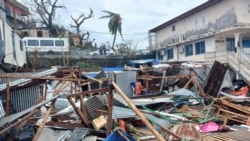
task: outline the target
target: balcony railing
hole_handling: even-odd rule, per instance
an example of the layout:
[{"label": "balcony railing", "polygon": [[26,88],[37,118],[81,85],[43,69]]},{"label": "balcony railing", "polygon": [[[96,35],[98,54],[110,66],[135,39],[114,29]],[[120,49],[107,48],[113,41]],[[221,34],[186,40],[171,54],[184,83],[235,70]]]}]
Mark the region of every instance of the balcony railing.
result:
[{"label": "balcony railing", "polygon": [[246,54],[241,52],[238,54],[232,51],[222,50],[217,50],[219,51],[211,52],[207,52],[205,55],[205,61],[211,63],[215,61],[215,60],[220,62],[223,63],[227,63],[232,69],[236,71],[236,73],[242,76],[244,80],[250,82],[250,61],[249,63],[250,58],[250,54]]}]

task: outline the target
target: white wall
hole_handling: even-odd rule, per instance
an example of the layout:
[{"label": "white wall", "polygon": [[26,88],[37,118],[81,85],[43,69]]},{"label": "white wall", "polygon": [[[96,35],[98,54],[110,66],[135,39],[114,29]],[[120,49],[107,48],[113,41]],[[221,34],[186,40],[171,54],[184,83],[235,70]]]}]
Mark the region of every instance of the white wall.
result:
[{"label": "white wall", "polygon": [[[217,4],[210,7],[179,21],[157,32],[156,33],[156,39],[157,43],[161,43],[165,40],[169,38],[172,38],[178,36],[180,40],[182,35],[186,35],[185,39],[192,38],[191,36],[195,36],[214,31],[221,27],[222,28],[228,24],[234,24],[238,18],[240,13],[236,14],[237,10],[236,6],[240,6],[243,4],[243,0],[237,0],[237,2],[234,1],[236,0],[224,0],[224,1],[217,3]],[[172,31],[172,26],[175,25],[175,31]],[[237,3],[237,5],[234,4]]]},{"label": "white wall", "polygon": [[[20,45],[21,38],[16,34],[14,32],[14,36],[12,34],[12,28],[10,27],[6,24],[2,25],[1,23],[2,28],[1,26],[1,30],[4,25],[3,39],[4,37],[5,52],[4,63],[7,63],[12,64],[18,66],[24,66],[22,65],[27,64],[26,58],[26,54],[25,49],[21,50]],[[14,56],[15,56],[17,57],[15,58]],[[14,41],[13,40],[14,37]],[[14,42],[14,44],[12,43]],[[13,54],[17,54],[15,55]]]},{"label": "white wall", "polygon": [[250,0],[230,0],[235,2],[234,3],[236,6],[236,11],[238,14],[237,13],[237,18],[239,23],[249,23],[250,15]]},{"label": "white wall", "polygon": [[[226,49],[226,37],[232,36],[232,33],[226,32],[221,36],[215,33],[225,32],[225,30],[229,30],[240,23],[243,24],[249,24],[250,14],[250,0],[224,0],[220,2],[201,11],[183,19],[156,32],[156,41],[158,45],[162,44],[161,49],[166,48],[170,48],[174,45],[179,45],[183,46],[188,43],[193,43],[201,39],[205,40],[206,52],[211,52]],[[206,55],[202,54],[198,55],[189,56],[185,57],[185,51],[179,55],[179,59],[177,54],[178,50],[174,50],[174,60],[196,60],[203,61]],[[179,39],[179,41],[174,43],[170,43],[172,39]],[[173,24],[175,27],[175,31],[172,31]],[[165,56],[164,56],[163,60],[167,60]],[[193,49],[194,53],[196,51]]]}]

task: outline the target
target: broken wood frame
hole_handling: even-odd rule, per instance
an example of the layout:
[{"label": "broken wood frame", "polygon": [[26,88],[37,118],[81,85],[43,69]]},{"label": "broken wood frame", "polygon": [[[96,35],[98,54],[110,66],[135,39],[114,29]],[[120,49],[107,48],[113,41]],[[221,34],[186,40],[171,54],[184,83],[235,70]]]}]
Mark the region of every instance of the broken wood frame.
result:
[{"label": "broken wood frame", "polygon": [[[54,98],[41,102],[39,98],[39,102],[38,100],[37,104],[30,108],[25,110],[25,111],[18,113],[16,114],[20,116],[15,117],[17,118],[13,120],[15,120],[15,121],[21,117],[24,116],[20,121],[19,119],[17,122],[15,122],[8,127],[3,130],[0,131],[0,135],[8,131],[12,128],[16,127],[17,125],[17,130],[19,130],[30,117],[39,111],[38,109],[42,106],[51,101],[52,100],[58,99],[56,98],[59,96],[55,96]],[[7,118],[9,117],[4,117]],[[16,116],[15,114],[14,116]],[[25,116],[23,115],[27,115]]]},{"label": "broken wood frame", "polygon": [[115,82],[112,82],[112,84],[114,88],[122,97],[127,103],[130,107],[140,118],[145,124],[152,132],[156,137],[159,141],[165,141],[164,137],[156,130],[153,126],[140,111],[127,96],[119,87]]},{"label": "broken wood frame", "polygon": [[[163,89],[163,83],[168,79],[175,79],[182,78],[186,76],[185,74],[177,74],[179,75],[169,76],[163,76],[165,75],[161,76],[145,75],[139,75],[135,78],[138,80],[144,80],[146,83],[146,87],[145,85],[146,90],[149,90],[149,85],[150,81],[153,81],[155,79],[159,79],[161,81],[161,85],[159,89],[159,91],[162,91]],[[165,71],[162,73],[165,74]]]},{"label": "broken wood frame", "polygon": [[[230,120],[235,121],[243,124],[250,125],[250,111],[246,108],[242,106],[232,103],[224,99],[218,99],[218,102],[222,105],[217,105],[218,108],[217,115],[223,119],[223,125],[226,125],[229,119]],[[237,113],[235,112],[238,111]]]},{"label": "broken wood frame", "polygon": [[[105,88],[97,89],[89,91],[84,91],[80,93],[72,94],[67,96],[67,98],[81,120],[83,124],[87,127],[90,127],[90,123],[92,123],[88,121],[87,113],[87,109],[86,109],[84,100],[83,100],[85,95],[89,95],[91,93],[97,93],[102,92],[100,93],[107,92],[108,92],[109,97],[108,100],[108,113],[107,130],[107,134],[108,136],[111,132],[112,122],[112,117],[113,99],[113,94],[112,92],[113,88],[109,83],[109,87]],[[80,108],[78,108],[75,104],[72,99],[74,97],[80,97]]]},{"label": "broken wood frame", "polygon": [[[54,95],[59,94],[66,86],[70,86],[70,90],[71,94],[73,90],[73,85],[71,84],[78,82],[83,83],[87,81],[77,78],[75,74],[73,73],[79,73],[79,71],[69,70],[71,71],[69,75],[70,76],[68,76],[61,78],[57,78],[49,76],[26,76],[14,75],[4,74],[0,74],[0,78],[6,78],[6,112],[5,110],[6,116],[10,115],[10,100],[11,102],[10,94],[11,88],[10,83],[10,78],[30,79],[39,80],[57,80],[63,83],[63,85],[59,86],[57,90],[57,91],[54,92]],[[46,96],[42,95],[46,93],[45,91],[41,91],[41,96],[46,97]],[[46,88],[42,88],[43,90],[47,90]],[[44,84],[43,87],[46,87]],[[23,84],[22,87],[24,87]],[[77,87],[74,88],[77,89]],[[17,87],[18,89],[18,86]]]},{"label": "broken wood frame", "polygon": [[55,103],[57,99],[54,99],[51,104],[48,110],[43,118],[43,120],[38,129],[35,135],[36,136],[34,136],[32,141],[38,141],[39,138],[46,123],[50,114],[51,113]]}]

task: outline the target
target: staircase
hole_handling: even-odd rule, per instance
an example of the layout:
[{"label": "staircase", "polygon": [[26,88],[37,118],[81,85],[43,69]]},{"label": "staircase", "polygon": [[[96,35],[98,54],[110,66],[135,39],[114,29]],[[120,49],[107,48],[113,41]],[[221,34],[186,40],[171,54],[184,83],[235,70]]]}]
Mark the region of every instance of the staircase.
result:
[{"label": "staircase", "polygon": [[212,63],[216,60],[222,63],[227,63],[231,69],[235,71],[236,74],[240,74],[238,75],[242,78],[239,79],[242,79],[248,83],[249,85],[250,83],[250,55],[249,55],[242,53],[237,54],[231,51],[223,50],[218,50],[220,51],[212,52],[207,52],[205,55],[205,61],[211,63]]}]

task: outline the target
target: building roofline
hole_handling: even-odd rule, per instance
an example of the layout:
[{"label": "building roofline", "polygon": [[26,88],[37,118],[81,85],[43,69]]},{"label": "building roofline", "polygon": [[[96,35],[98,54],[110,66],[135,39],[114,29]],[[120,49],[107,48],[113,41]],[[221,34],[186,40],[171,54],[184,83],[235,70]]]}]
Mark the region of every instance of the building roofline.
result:
[{"label": "building roofline", "polygon": [[160,30],[172,24],[185,18],[194,14],[207,8],[218,3],[222,1],[223,0],[208,0],[208,1],[188,11],[168,21],[148,31],[151,32],[155,32]]},{"label": "building roofline", "polygon": [[29,8],[28,8],[16,0],[12,0],[14,1],[8,1],[9,3],[14,5],[18,7],[24,11],[24,13],[25,11],[27,15],[31,13],[29,13]]}]

